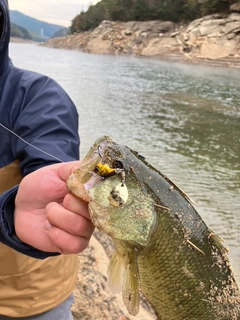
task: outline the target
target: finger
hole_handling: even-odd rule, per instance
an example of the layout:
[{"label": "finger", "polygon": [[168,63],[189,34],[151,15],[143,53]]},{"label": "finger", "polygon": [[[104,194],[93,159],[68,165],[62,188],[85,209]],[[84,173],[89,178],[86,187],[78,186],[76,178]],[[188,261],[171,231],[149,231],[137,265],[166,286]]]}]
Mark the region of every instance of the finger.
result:
[{"label": "finger", "polygon": [[90,238],[76,236],[76,235],[69,234],[69,233],[59,228],[52,225],[47,221],[45,223],[45,227],[46,233],[49,238],[53,244],[56,248],[56,251],[65,254],[76,254],[82,252],[88,245]]},{"label": "finger", "polygon": [[63,230],[73,235],[76,235],[84,237],[90,237],[94,229],[93,225],[92,224],[88,219],[81,215],[68,210],[61,205],[57,203],[51,203],[46,207],[47,218],[50,223],[50,224]]},{"label": "finger", "polygon": [[56,165],[55,170],[57,170],[59,177],[65,182],[66,182],[68,178],[73,172],[73,171],[79,167],[81,162],[79,161],[70,161],[72,162],[68,162],[61,164]]},{"label": "finger", "polygon": [[88,209],[88,203],[85,201],[73,195],[68,193],[64,198],[63,202],[63,206],[67,209],[78,214],[79,214],[89,220],[90,220],[90,217]]}]

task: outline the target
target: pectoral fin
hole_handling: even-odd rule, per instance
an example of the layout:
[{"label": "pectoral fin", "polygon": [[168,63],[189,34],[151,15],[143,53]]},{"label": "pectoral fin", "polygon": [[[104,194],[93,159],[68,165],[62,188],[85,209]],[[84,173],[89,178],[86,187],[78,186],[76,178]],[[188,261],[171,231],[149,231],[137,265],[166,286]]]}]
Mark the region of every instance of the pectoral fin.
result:
[{"label": "pectoral fin", "polygon": [[123,279],[123,275],[125,267],[125,264],[123,259],[117,251],[113,254],[108,267],[108,277],[107,282],[110,289],[113,293],[118,293],[121,291],[122,287]]},{"label": "pectoral fin", "polygon": [[137,258],[138,252],[137,248],[126,243],[120,242],[115,239],[114,243],[115,243],[117,250],[112,257],[108,267],[108,285],[111,290],[115,293],[122,292],[123,301],[130,315],[135,315],[139,312],[140,294],[140,281]]}]

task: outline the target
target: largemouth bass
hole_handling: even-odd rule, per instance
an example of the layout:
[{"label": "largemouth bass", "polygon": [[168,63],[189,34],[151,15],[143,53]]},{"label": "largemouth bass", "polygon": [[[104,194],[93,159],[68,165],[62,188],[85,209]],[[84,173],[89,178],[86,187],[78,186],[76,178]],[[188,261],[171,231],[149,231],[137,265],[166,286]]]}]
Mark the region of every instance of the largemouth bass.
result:
[{"label": "largemouth bass", "polygon": [[159,320],[240,320],[240,293],[231,268],[227,252],[220,238],[208,228],[197,212],[188,196],[168,178],[145,161],[143,157],[136,152],[125,146],[117,144],[108,137],[103,137],[97,140],[84,159],[80,166],[68,179],[67,185],[71,193],[89,202],[89,210],[93,224],[102,232],[110,236],[115,244],[116,251],[110,261],[108,283],[115,292],[122,290],[123,301],[131,315],[135,315],[139,312],[140,290],[155,311]]}]

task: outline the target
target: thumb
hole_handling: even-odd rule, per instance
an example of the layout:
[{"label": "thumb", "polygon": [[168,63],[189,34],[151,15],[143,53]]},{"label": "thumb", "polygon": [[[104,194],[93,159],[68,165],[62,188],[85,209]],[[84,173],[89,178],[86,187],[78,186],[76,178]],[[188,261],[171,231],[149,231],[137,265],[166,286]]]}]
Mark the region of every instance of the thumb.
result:
[{"label": "thumb", "polygon": [[57,165],[56,168],[58,175],[62,181],[66,182],[68,178],[73,172],[73,171],[79,167],[81,162],[79,161],[71,161],[73,162],[68,162],[60,164]]}]

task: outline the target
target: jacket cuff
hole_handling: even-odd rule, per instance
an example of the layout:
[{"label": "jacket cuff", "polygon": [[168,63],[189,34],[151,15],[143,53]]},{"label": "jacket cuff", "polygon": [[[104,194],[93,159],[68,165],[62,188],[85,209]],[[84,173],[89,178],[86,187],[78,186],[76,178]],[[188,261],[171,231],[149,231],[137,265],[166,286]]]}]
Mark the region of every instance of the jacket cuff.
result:
[{"label": "jacket cuff", "polygon": [[14,223],[15,198],[18,190],[18,186],[15,186],[2,194],[0,197],[0,242],[12,248],[21,253],[31,257],[39,259],[43,259],[52,256],[56,256],[60,253],[45,252],[38,250],[23,242],[18,238],[15,232]]}]

